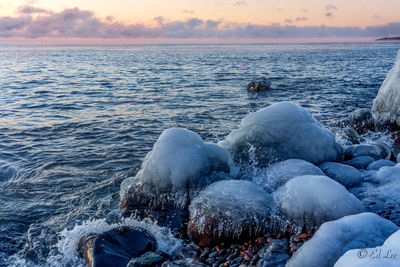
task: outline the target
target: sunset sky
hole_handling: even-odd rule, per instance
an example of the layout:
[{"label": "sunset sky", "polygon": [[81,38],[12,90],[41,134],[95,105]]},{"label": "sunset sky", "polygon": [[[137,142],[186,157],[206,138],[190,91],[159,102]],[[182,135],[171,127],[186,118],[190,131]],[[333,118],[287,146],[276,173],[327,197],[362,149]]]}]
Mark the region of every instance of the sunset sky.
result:
[{"label": "sunset sky", "polygon": [[0,0],[0,39],[21,38],[54,38],[149,39],[155,38],[166,39],[289,39],[298,38],[372,38],[390,35],[400,35],[400,0],[334,0],[330,1],[320,0],[242,0],[237,1],[215,0],[72,0]]}]

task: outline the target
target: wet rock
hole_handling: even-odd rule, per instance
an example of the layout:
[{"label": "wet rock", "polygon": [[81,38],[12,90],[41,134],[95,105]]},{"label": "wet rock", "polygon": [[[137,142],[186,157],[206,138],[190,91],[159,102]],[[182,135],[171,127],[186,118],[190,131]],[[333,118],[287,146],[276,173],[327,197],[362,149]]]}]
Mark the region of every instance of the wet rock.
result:
[{"label": "wet rock", "polygon": [[351,166],[338,163],[334,162],[326,162],[321,164],[320,163],[319,167],[327,176],[333,179],[341,184],[346,187],[349,188],[359,185],[362,181],[361,174],[358,170]]},{"label": "wet rock", "polygon": [[297,226],[297,229],[305,228],[309,231],[325,222],[341,218],[347,215],[363,212],[364,208],[361,202],[352,194],[347,191],[346,188],[337,182],[325,176],[318,176],[306,175],[293,178],[277,191],[273,194],[279,211],[282,215]]},{"label": "wet rock", "polygon": [[344,162],[344,164],[354,167],[358,169],[365,169],[369,166],[368,165],[375,161],[374,158],[373,158],[369,156],[360,156]]},{"label": "wet rock", "polygon": [[252,80],[247,86],[247,91],[253,93],[255,93],[267,91],[271,89],[271,83],[267,78],[263,77]]},{"label": "wet rock", "polygon": [[113,224],[120,223],[122,218],[121,214],[119,210],[113,210],[107,214],[106,218],[106,222],[109,224]]},{"label": "wet rock", "polygon": [[127,265],[126,267],[148,267],[161,266],[162,262],[166,261],[165,260],[165,257],[161,255],[151,251],[148,251],[139,257],[131,259]]},{"label": "wet rock", "polygon": [[260,167],[264,167],[271,163],[291,159],[302,159],[315,164],[327,161],[336,161],[342,159],[342,147],[336,142],[333,134],[319,123],[309,112],[297,105],[291,102],[281,102],[269,106],[256,112],[249,114],[242,120],[240,128],[231,132],[220,144],[230,151],[235,162],[247,164],[250,163]]},{"label": "wet rock", "polygon": [[382,159],[373,162],[368,165],[367,169],[370,170],[378,170],[383,167],[387,166],[391,167],[395,166],[395,163],[389,160]]},{"label": "wet rock", "polygon": [[344,127],[348,127],[346,126],[353,128],[357,133],[362,134],[367,132],[368,131],[373,131],[374,129],[374,120],[372,116],[371,110],[367,108],[363,108],[361,109],[357,109],[346,118],[339,123],[339,126]]},{"label": "wet rock", "polygon": [[254,183],[263,187],[267,192],[271,193],[275,191],[284,184],[291,179],[297,176],[304,175],[324,175],[320,168],[309,162],[299,159],[291,159],[283,161],[274,163],[265,168],[257,168],[242,176],[241,179],[251,180]]},{"label": "wet rock", "polygon": [[362,213],[360,214],[347,216],[337,220],[324,223],[315,234],[313,238],[300,247],[287,264],[286,267],[331,267],[347,250],[363,247],[371,247],[381,245],[385,239],[398,230],[398,227],[391,222],[373,213]]},{"label": "wet rock", "polygon": [[127,227],[119,227],[100,234],[89,234],[83,237],[79,242],[78,249],[80,256],[84,258],[86,265],[92,267],[112,266],[119,267],[126,267],[126,266],[131,258],[140,256],[147,251],[154,251],[157,247],[157,243],[154,237],[149,233],[146,230],[138,228],[134,229]]},{"label": "wet rock", "polygon": [[383,143],[373,143],[369,144],[365,144],[353,145],[346,148],[344,152],[344,158],[345,160],[349,160],[362,156],[369,156],[375,159],[375,160],[384,159],[390,159],[392,154],[391,150],[389,146]]},{"label": "wet rock", "polygon": [[207,246],[231,240],[237,240],[248,239],[260,233],[270,229],[274,221],[273,211],[274,203],[272,198],[264,189],[244,180],[229,180],[225,181],[220,181],[212,184],[202,191],[193,200],[189,207],[190,217],[188,227],[188,232],[189,236],[193,241],[201,246]]},{"label": "wet rock", "polygon": [[288,252],[289,247],[288,240],[286,239],[274,239],[266,246],[259,251],[257,255],[260,259],[257,263],[257,267],[280,266],[284,267],[286,263],[290,256]]}]

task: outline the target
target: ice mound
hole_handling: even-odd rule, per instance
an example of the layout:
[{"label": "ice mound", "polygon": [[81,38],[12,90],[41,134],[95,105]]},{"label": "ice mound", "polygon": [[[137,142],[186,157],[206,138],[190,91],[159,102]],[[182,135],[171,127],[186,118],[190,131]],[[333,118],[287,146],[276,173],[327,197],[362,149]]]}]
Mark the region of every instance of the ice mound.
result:
[{"label": "ice mound", "polygon": [[398,230],[387,239],[386,240],[383,245],[373,248],[363,248],[353,249],[348,251],[335,263],[334,267],[379,267],[383,266],[388,267],[396,267],[400,266],[400,230]]},{"label": "ice mound", "polygon": [[305,243],[293,256],[286,266],[289,267],[331,267],[346,251],[361,247],[373,247],[382,244],[382,242],[399,228],[391,222],[373,213],[362,213],[355,215],[347,216],[340,219],[322,224],[312,239]]},{"label": "ice mound", "polygon": [[281,102],[267,107],[253,113],[249,114],[242,120],[240,128],[231,132],[221,144],[228,149],[231,153],[235,162],[240,163],[250,162],[258,166],[265,166],[271,163],[293,158],[302,159],[315,164],[327,161],[335,161],[341,158],[342,152],[342,148],[336,142],[333,134],[316,121],[310,113],[304,109],[291,102]]},{"label": "ice mound", "polygon": [[346,148],[344,152],[344,158],[349,160],[355,158],[362,156],[369,156],[375,159],[375,160],[384,159],[390,159],[392,153],[390,148],[387,144],[380,142],[372,142],[374,143],[353,145]]},{"label": "ice mound", "polygon": [[327,176],[338,182],[347,188],[350,188],[360,184],[362,181],[361,173],[355,168],[351,166],[338,163],[334,162],[327,162],[320,164],[319,167]]},{"label": "ice mound", "polygon": [[388,74],[377,94],[376,98],[374,99],[372,108],[373,116],[376,121],[384,123],[387,122],[393,123],[399,126],[400,124],[400,51],[399,51],[396,62],[391,70]]},{"label": "ice mound", "polygon": [[346,188],[337,182],[325,176],[306,175],[296,177],[290,180],[283,186],[273,194],[279,211],[286,218],[297,226],[299,230],[305,225],[307,229],[320,226],[324,222],[338,219],[348,215],[360,213],[364,211],[362,203],[352,194],[347,191]]},{"label": "ice mound", "polygon": [[122,206],[161,206],[159,207],[172,206],[182,208],[187,206],[192,194],[196,191],[216,180],[224,179],[230,170],[229,159],[229,154],[225,149],[217,145],[209,143],[205,143],[198,134],[183,128],[170,128],[162,133],[154,145],[152,151],[148,153],[143,162],[141,168],[135,177],[126,179],[121,186],[121,194]]},{"label": "ice mound", "polygon": [[188,233],[191,239],[201,246],[206,246],[227,240],[248,238],[274,227],[274,202],[272,197],[262,188],[248,181],[242,180],[226,180],[214,183],[210,185],[198,194],[192,201],[189,207],[190,217],[188,227]]},{"label": "ice mound", "polygon": [[325,175],[318,167],[313,164],[303,160],[299,159],[290,159],[283,161],[274,163],[265,168],[256,168],[251,172],[246,174],[241,178],[250,179],[254,183],[263,187],[267,192],[272,193],[291,179],[297,176],[306,175]]},{"label": "ice mound", "polygon": [[375,161],[368,165],[367,169],[370,170],[378,170],[383,167],[387,166],[392,167],[396,165],[393,161],[382,159],[380,160]]}]

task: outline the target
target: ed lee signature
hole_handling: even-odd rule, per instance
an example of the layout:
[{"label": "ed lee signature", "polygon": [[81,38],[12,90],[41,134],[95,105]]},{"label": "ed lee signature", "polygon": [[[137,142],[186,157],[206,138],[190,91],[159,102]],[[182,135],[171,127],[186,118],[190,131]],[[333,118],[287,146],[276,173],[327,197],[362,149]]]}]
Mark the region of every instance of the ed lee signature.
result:
[{"label": "ed lee signature", "polygon": [[361,249],[358,251],[357,256],[361,259],[367,258],[368,257],[374,259],[395,259],[397,258],[397,254],[392,253],[392,250],[390,249],[385,249],[378,248],[374,249],[370,249],[370,250],[365,249]]}]

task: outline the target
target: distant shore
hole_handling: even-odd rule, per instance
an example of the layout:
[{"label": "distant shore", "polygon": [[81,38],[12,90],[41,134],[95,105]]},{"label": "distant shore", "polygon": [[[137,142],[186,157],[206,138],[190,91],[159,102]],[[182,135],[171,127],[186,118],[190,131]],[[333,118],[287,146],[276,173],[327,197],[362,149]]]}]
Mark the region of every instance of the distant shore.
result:
[{"label": "distant shore", "polygon": [[400,41],[400,36],[397,36],[393,37],[385,37],[376,39],[376,41]]}]

